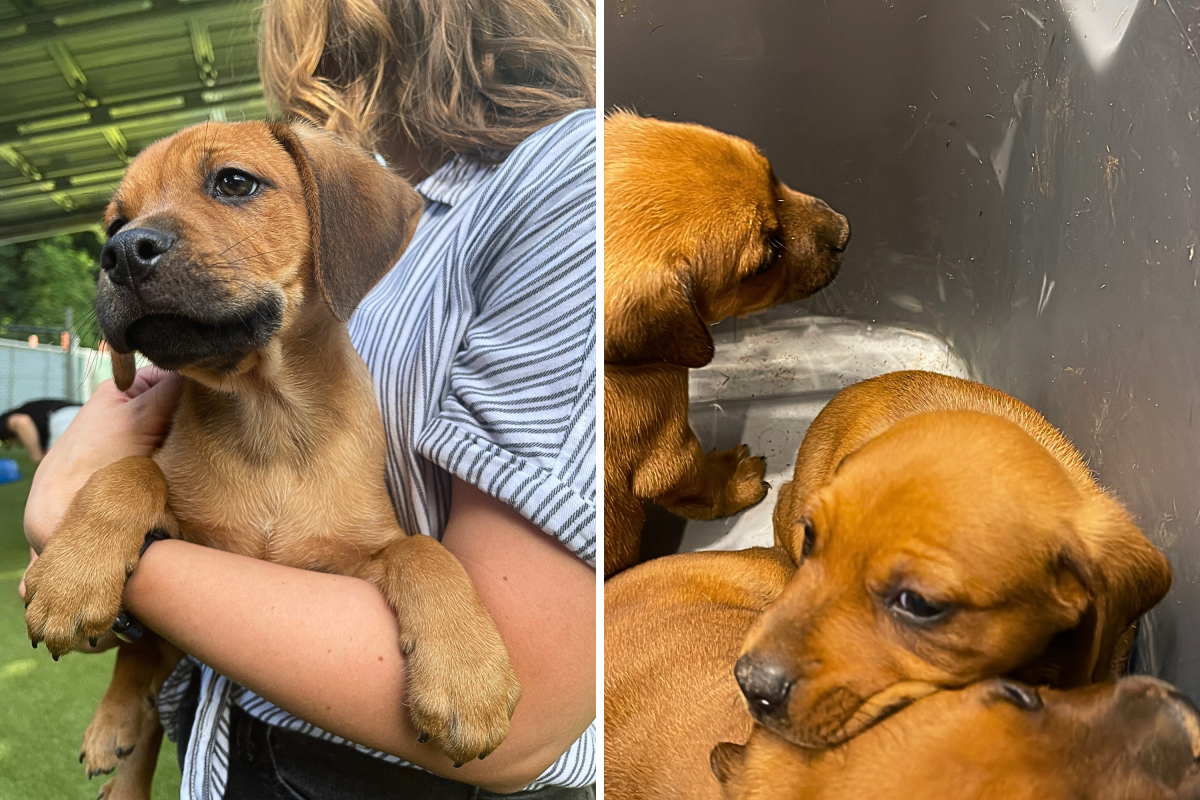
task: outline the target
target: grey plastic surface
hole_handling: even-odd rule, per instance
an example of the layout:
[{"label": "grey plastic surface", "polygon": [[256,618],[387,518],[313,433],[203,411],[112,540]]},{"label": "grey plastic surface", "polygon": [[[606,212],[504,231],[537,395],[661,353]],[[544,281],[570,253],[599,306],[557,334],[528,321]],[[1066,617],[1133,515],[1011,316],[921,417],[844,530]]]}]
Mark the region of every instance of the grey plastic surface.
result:
[{"label": "grey plastic surface", "polygon": [[[835,318],[805,316],[770,321],[758,316],[745,320],[731,319],[714,329],[715,357],[707,367],[690,373],[691,424],[705,450],[730,448],[745,443],[754,454],[766,458],[766,480],[775,489],[791,478],[799,448],[811,422],[837,391],[865,379],[896,370],[923,369],[960,377],[969,377],[966,364],[938,337],[920,332]],[[709,521],[686,521],[679,551],[739,549],[773,544],[771,517],[778,494],[772,490],[760,504],[732,517]]]},{"label": "grey plastic surface", "polygon": [[664,118],[700,122],[753,140],[770,157],[781,180],[826,200],[850,219],[854,234],[837,283],[807,302],[763,314],[766,321],[790,319],[807,312],[934,333],[952,347],[972,375],[1035,406],[1071,438],[1173,563],[1175,587],[1142,627],[1141,666],[1200,698],[1200,346],[1200,225],[1195,190],[1200,188],[1200,52],[1200,11],[1182,0],[610,0],[605,4],[606,102]]}]

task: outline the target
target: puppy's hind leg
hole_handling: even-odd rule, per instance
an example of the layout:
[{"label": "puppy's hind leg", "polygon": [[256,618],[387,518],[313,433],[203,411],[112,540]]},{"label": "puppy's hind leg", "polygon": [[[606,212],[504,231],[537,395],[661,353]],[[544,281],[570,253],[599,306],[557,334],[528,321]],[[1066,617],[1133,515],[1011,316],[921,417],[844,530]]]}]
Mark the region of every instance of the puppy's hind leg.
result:
[{"label": "puppy's hind leg", "polygon": [[521,694],[520,686],[500,634],[460,562],[434,539],[423,535],[403,536],[375,555],[358,575],[377,584],[398,616],[402,652],[406,657],[408,677],[406,696],[410,715],[421,741],[431,740],[458,765],[488,754],[500,744],[508,734],[510,719]]},{"label": "puppy's hind leg", "polygon": [[119,766],[118,775],[104,784],[99,796],[107,800],[148,800],[163,732],[158,716],[157,697],[165,680],[178,662],[181,652],[148,631],[137,643],[120,645],[112,680],[84,736],[80,757],[85,765],[89,779],[96,775],[110,773]]},{"label": "puppy's hind leg", "polygon": [[156,718],[153,723],[144,725],[141,730],[133,751],[120,760],[120,767],[116,775],[107,781],[100,789],[97,800],[150,800],[152,783],[164,731]]}]

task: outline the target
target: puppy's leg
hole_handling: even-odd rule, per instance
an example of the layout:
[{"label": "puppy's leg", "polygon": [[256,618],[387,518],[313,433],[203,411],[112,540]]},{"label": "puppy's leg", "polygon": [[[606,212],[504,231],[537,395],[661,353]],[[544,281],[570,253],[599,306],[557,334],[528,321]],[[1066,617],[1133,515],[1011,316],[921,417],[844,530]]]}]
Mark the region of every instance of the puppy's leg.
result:
[{"label": "puppy's leg", "polygon": [[635,564],[638,560],[645,516],[642,504],[629,489],[627,476],[611,476],[606,466],[605,475],[604,513],[604,534],[605,540],[604,569],[606,578]]},{"label": "puppy's leg", "polygon": [[431,739],[448,757],[460,764],[491,752],[505,739],[521,690],[504,644],[488,612],[459,561],[431,537],[416,535],[400,538],[374,556],[359,575],[377,584],[398,616],[402,652],[406,655],[408,673],[407,702],[412,720],[422,739]]},{"label": "puppy's leg", "polygon": [[115,776],[107,781],[99,791],[97,800],[150,800],[152,783],[164,731],[157,719],[152,723],[143,724],[133,751],[120,760],[120,768]]},{"label": "puppy's leg", "polygon": [[155,461],[144,457],[127,457],[96,472],[74,498],[50,542],[26,574],[26,622],[31,641],[45,641],[53,656],[62,656],[88,638],[104,635],[112,626],[120,610],[125,580],[136,565],[146,533],[165,519],[167,483]]},{"label": "puppy's leg", "polygon": [[[704,453],[689,426],[682,447],[673,454],[661,453],[647,466],[652,469],[656,466],[666,474],[673,474],[674,479],[663,492],[648,498],[680,516],[692,519],[712,519],[727,516],[756,504],[765,498],[769,487],[763,480],[765,472],[765,459],[750,455],[748,447],[743,445],[727,450]],[[669,459],[667,464],[654,463]]]},{"label": "puppy's leg", "polygon": [[106,784],[100,795],[110,800],[130,800],[134,798],[148,798],[162,734],[157,708],[158,692],[182,655],[175,647],[147,631],[137,643],[120,645],[112,680],[84,736],[80,756],[89,777],[110,773],[119,766],[118,776]]}]

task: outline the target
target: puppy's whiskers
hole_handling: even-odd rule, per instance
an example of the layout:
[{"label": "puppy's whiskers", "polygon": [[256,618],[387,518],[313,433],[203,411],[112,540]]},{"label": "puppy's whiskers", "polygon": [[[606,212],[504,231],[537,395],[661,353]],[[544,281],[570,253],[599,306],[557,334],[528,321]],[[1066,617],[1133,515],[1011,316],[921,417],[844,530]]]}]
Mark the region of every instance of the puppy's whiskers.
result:
[{"label": "puppy's whiskers", "polygon": [[219,258],[232,249],[246,242],[258,234],[255,232],[234,243],[221,252],[215,257]]},{"label": "puppy's whiskers", "polygon": [[219,266],[229,266],[246,261],[250,259],[264,256],[279,252],[283,252],[288,250],[288,248],[278,248],[276,249],[255,253],[235,260],[222,262]]}]

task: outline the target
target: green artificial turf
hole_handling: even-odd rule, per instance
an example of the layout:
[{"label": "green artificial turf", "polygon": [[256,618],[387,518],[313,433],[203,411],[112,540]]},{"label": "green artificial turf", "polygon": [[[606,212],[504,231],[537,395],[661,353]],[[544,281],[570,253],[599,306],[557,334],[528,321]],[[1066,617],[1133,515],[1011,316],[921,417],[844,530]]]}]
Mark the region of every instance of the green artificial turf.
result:
[{"label": "green artificial turf", "polygon": [[[21,519],[33,469],[22,449],[0,449],[0,458],[15,458],[24,477],[18,482],[0,486],[0,800],[92,800],[108,777],[102,776],[89,781],[77,759],[82,736],[111,676],[116,651],[95,655],[71,654],[55,663],[44,648],[31,649],[24,622],[23,606],[16,589],[29,558]],[[173,744],[164,738],[152,795],[155,800],[179,798],[180,777]]]}]

